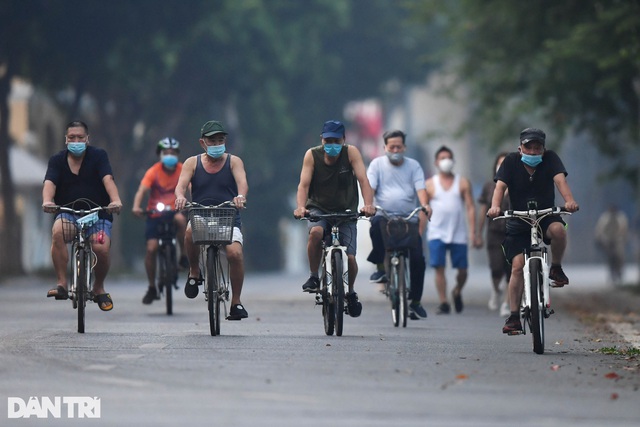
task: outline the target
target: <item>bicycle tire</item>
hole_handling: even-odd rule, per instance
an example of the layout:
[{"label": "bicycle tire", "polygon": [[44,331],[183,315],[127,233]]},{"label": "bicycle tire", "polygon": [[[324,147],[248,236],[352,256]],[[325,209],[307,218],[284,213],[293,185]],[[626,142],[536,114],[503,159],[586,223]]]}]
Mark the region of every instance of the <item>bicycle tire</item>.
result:
[{"label": "bicycle tire", "polygon": [[400,255],[398,258],[399,261],[398,266],[398,307],[399,323],[403,327],[407,327],[408,309],[408,304],[406,268],[406,260],[404,256]]},{"label": "bicycle tire", "polygon": [[329,290],[328,275],[326,269],[326,265],[322,266],[323,271],[321,296],[322,298],[322,311],[324,323],[325,334],[329,336],[334,335],[335,323],[335,312],[332,299]]},{"label": "bicycle tire", "polygon": [[389,297],[391,304],[392,323],[394,327],[398,327],[400,318],[399,308],[399,304],[398,283],[399,282],[398,275],[398,270],[397,266],[390,263],[389,270]]},{"label": "bicycle tire", "polygon": [[332,255],[332,278],[333,296],[335,316],[335,330],[336,336],[342,336],[343,330],[345,296],[344,287],[343,268],[342,251],[335,250]]},{"label": "bicycle tire", "polygon": [[542,264],[540,259],[535,258],[530,260],[529,267],[531,302],[531,306],[529,311],[531,320],[530,329],[532,333],[533,347],[533,351],[537,354],[543,354],[545,341],[544,334],[544,312],[543,301],[541,293],[542,289]]},{"label": "bicycle tire", "polygon": [[166,311],[167,315],[173,315],[173,299],[172,301],[173,288],[177,279],[177,271],[175,246],[169,244],[164,251],[164,266],[165,270],[164,281],[164,287]]},{"label": "bicycle tire", "polygon": [[220,297],[218,290],[218,278],[219,258],[218,248],[211,246],[207,248],[206,255],[206,273],[207,295],[210,329],[210,333],[212,336],[216,336],[220,334]]},{"label": "bicycle tire", "polygon": [[77,309],[77,333],[85,333],[85,318],[86,298],[86,294],[88,287],[88,261],[87,253],[83,250],[78,250],[76,260],[77,266],[76,270],[77,278],[76,287]]}]

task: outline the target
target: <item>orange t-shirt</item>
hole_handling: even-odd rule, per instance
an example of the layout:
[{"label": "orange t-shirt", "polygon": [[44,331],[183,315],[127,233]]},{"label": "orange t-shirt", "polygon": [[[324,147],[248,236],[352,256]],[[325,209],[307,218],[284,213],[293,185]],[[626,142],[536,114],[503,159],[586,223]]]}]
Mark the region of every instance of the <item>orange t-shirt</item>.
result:
[{"label": "orange t-shirt", "polygon": [[182,167],[182,162],[178,163],[173,171],[168,172],[163,167],[161,162],[157,162],[150,168],[146,172],[141,182],[141,185],[150,189],[150,193],[147,208],[149,210],[155,209],[158,202],[162,202],[174,209],[174,203],[176,198],[174,192],[178,182]]}]

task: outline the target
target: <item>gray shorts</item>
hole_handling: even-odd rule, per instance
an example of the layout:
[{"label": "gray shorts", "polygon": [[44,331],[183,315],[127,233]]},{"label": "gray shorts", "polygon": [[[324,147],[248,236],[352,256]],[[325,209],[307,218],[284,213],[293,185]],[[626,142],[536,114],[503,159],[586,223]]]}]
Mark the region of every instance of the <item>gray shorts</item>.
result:
[{"label": "gray shorts", "polygon": [[[346,251],[348,255],[356,255],[357,245],[357,229],[355,221],[342,223],[339,227],[339,238],[342,245],[346,246]],[[330,246],[331,242],[331,225],[325,220],[321,220],[317,222],[308,221],[308,227],[309,231],[314,227],[322,226],[324,230],[324,239]],[[313,215],[321,215],[326,213],[318,209],[313,208],[308,211]]]}]

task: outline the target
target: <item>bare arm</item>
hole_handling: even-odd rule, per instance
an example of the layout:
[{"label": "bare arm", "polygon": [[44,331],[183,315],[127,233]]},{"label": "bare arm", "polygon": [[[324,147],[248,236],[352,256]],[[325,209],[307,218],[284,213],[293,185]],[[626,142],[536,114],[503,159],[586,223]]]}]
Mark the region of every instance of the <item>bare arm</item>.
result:
[{"label": "bare arm", "polygon": [[105,175],[102,180],[106,191],[110,198],[109,209],[110,212],[119,213],[122,207],[122,203],[120,199],[119,193],[114,179],[112,175]]},{"label": "bare arm", "polygon": [[248,192],[248,185],[243,161],[238,157],[232,155],[231,160],[231,170],[235,180],[238,191],[238,195],[234,197],[233,201],[236,207],[241,208],[245,208],[246,196]]},{"label": "bare arm", "polygon": [[471,184],[469,180],[464,177],[461,181],[461,189],[462,195],[466,209],[467,217],[469,228],[470,243],[477,247],[476,233],[475,212],[475,204],[472,195],[472,188]]},{"label": "bare arm", "polygon": [[312,177],[313,176],[314,162],[311,150],[307,150],[305,154],[298,187],[296,197],[296,208],[294,211],[294,217],[302,219],[308,211],[305,206],[308,198],[308,194]]},{"label": "bare arm", "polygon": [[181,210],[184,208],[187,201],[185,195],[188,186],[193,176],[197,162],[197,156],[192,156],[186,160],[183,164],[182,170],[179,178],[178,183],[175,189],[175,197],[176,195],[175,208],[177,210]]},{"label": "bare arm", "polygon": [[359,182],[364,202],[364,206],[361,211],[367,216],[371,216],[375,215],[375,208],[373,205],[373,201],[374,193],[367,177],[363,159],[358,149],[354,146],[349,145],[348,148],[349,160],[357,180]]},{"label": "bare arm", "polygon": [[578,211],[579,207],[577,203],[574,199],[571,191],[565,177],[564,173],[559,173],[554,176],[554,182],[565,202],[565,207],[569,212],[573,212]]},{"label": "bare arm", "polygon": [[55,205],[54,199],[56,191],[56,186],[53,182],[49,180],[45,180],[43,187],[42,197],[43,199],[42,207],[44,212],[52,213],[56,210],[51,208]]},{"label": "bare arm", "polygon": [[141,183],[134,197],[133,205],[132,210],[133,214],[138,217],[143,217],[143,210],[141,206],[143,200],[145,196],[149,193],[150,189],[149,187],[145,187]]},{"label": "bare arm", "polygon": [[502,201],[504,197],[507,186],[505,182],[498,180],[492,197],[491,206],[487,212],[487,215],[492,218],[497,217],[501,213],[501,209]]}]

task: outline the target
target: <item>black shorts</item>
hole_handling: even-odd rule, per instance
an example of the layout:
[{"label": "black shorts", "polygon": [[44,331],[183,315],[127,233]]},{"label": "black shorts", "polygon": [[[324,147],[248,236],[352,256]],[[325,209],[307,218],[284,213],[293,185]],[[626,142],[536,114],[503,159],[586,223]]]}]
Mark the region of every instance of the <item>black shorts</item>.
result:
[{"label": "black shorts", "polygon": [[[515,232],[507,228],[506,236],[502,244],[507,261],[511,263],[512,259],[517,255],[523,253],[526,248],[530,247],[530,227],[524,227],[523,231]],[[550,224],[557,222],[561,222],[566,228],[566,224],[558,215],[551,215],[544,218],[540,223],[544,243],[548,245],[550,241],[546,236],[546,232]]]}]

